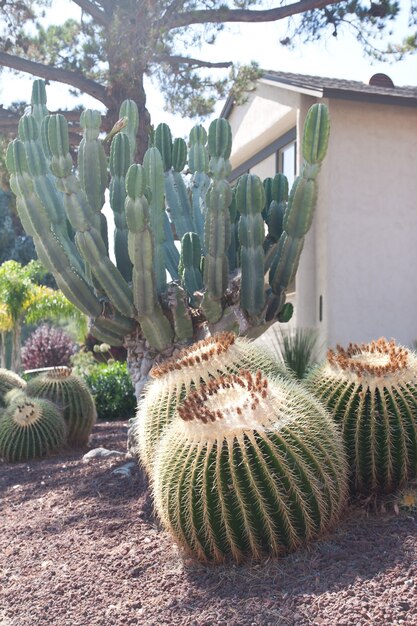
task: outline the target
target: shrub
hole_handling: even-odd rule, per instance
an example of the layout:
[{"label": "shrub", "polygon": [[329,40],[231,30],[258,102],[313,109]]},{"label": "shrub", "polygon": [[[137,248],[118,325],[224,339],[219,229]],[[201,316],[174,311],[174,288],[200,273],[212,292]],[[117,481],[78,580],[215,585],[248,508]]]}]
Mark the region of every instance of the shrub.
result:
[{"label": "shrub", "polygon": [[311,328],[297,328],[293,330],[282,330],[281,326],[276,325],[273,329],[274,338],[273,345],[275,350],[282,361],[296,376],[300,380],[304,378],[316,363],[319,348],[318,343],[318,330]]},{"label": "shrub", "polygon": [[136,406],[136,399],[134,393],[134,389],[128,372],[126,363],[114,362],[106,364],[97,364],[86,374],[84,378],[94,397],[95,401],[98,419],[105,420],[119,420],[131,418],[134,414]]},{"label": "shrub", "polygon": [[25,369],[34,369],[46,367],[65,366],[69,366],[71,357],[75,352],[77,347],[70,336],[66,332],[60,328],[54,327],[47,324],[42,324],[29,336],[22,349],[22,364]]}]

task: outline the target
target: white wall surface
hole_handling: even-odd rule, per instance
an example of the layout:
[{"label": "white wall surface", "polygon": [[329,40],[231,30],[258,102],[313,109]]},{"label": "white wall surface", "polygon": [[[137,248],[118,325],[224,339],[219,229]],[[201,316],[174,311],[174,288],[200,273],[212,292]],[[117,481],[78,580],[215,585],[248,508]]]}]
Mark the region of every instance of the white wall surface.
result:
[{"label": "white wall surface", "polygon": [[366,341],[383,336],[395,338],[398,342],[410,345],[417,335],[417,108],[331,100],[330,104],[331,124],[331,137],[321,188],[323,204],[316,227],[326,239],[326,279],[322,275],[316,288],[324,293],[328,344]]}]

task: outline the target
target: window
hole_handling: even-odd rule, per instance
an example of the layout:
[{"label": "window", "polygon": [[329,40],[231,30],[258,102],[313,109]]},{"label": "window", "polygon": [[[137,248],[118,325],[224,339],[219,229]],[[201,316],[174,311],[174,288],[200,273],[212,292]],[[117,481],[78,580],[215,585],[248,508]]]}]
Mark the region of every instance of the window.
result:
[{"label": "window", "polygon": [[288,180],[289,188],[291,189],[293,183],[296,175],[296,141],[294,140],[282,147],[277,151],[277,172],[282,173],[286,176]]}]

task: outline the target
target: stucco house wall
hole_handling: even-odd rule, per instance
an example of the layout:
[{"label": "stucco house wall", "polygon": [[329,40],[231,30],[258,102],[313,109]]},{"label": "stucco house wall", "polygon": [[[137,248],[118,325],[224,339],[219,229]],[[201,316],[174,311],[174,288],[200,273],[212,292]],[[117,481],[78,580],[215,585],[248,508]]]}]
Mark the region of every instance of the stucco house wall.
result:
[{"label": "stucco house wall", "polygon": [[[382,336],[393,337],[400,343],[411,345],[417,338],[417,178],[415,170],[417,159],[417,106],[404,106],[337,98],[321,98],[313,93],[299,93],[295,87],[285,88],[262,82],[243,106],[233,107],[228,117],[235,138],[231,161],[236,172],[250,162],[249,170],[263,178],[274,175],[276,166],[275,154],[265,155],[260,161],[256,156],[295,126],[300,138],[307,109],[316,101],[326,102],[330,110],[331,130],[328,153],[319,178],[319,197],[313,226],[306,238],[296,281],[296,293],[288,296],[295,306],[294,326],[319,328],[323,347],[371,340]],[[300,145],[297,141],[297,164],[301,164]]]}]

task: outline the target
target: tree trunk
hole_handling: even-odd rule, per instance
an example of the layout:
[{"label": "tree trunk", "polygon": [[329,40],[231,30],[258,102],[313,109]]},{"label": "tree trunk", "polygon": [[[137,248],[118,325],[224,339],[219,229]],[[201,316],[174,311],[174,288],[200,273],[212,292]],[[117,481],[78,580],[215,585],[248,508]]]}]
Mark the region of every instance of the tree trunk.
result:
[{"label": "tree trunk", "polygon": [[19,324],[16,324],[12,330],[12,342],[11,365],[11,370],[17,373],[20,373],[22,368],[21,353],[21,328]]},{"label": "tree trunk", "polygon": [[2,368],[6,368],[6,336],[7,336],[5,332],[1,332],[0,335],[0,367]]}]

